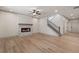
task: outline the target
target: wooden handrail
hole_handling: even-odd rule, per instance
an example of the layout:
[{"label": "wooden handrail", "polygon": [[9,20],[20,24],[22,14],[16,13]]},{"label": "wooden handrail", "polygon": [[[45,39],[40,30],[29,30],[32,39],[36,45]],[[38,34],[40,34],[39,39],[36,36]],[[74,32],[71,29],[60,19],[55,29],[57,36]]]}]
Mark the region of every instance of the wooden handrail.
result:
[{"label": "wooden handrail", "polygon": [[52,22],[48,20],[47,21],[51,23],[57,27],[60,27],[58,26]]}]

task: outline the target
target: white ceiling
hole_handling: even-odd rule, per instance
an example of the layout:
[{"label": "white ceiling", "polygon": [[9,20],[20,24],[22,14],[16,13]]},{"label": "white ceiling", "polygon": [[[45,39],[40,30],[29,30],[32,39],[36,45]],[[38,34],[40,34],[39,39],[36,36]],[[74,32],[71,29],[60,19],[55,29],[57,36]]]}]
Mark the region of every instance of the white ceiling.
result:
[{"label": "white ceiling", "polygon": [[63,15],[69,19],[74,19],[78,18],[79,20],[79,7],[78,9],[74,9],[72,8],[76,6],[0,6],[0,10],[8,11],[17,13],[24,14],[28,16],[32,16],[32,13],[30,11],[34,10],[32,9],[36,9],[40,10],[41,15],[39,16],[35,16],[38,18],[40,18],[53,15],[55,14],[59,14]]}]

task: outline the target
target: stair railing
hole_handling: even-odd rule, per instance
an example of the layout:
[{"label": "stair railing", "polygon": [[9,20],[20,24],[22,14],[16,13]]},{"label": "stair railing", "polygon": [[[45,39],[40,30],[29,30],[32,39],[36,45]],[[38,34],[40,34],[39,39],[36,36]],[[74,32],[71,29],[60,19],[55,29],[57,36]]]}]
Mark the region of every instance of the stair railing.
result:
[{"label": "stair railing", "polygon": [[[48,26],[49,24],[52,28],[60,34],[61,34],[60,30],[60,26],[58,26],[51,21],[49,20],[47,20]],[[50,24],[51,24],[52,25],[50,25]]]}]

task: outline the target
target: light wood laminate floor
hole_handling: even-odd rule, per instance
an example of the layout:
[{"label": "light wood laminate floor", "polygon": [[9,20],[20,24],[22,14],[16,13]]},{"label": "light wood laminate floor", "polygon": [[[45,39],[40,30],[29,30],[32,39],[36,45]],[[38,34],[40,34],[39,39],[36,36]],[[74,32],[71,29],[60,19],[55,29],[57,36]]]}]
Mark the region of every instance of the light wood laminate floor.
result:
[{"label": "light wood laminate floor", "polygon": [[12,37],[1,39],[0,40],[0,52],[4,53],[2,52],[7,53],[30,53],[28,52],[33,53],[62,53],[67,52],[65,53],[72,52],[79,52],[79,34],[75,33],[68,33],[60,37],[55,37],[43,34],[37,33],[38,34],[29,35],[31,36],[17,37]]}]

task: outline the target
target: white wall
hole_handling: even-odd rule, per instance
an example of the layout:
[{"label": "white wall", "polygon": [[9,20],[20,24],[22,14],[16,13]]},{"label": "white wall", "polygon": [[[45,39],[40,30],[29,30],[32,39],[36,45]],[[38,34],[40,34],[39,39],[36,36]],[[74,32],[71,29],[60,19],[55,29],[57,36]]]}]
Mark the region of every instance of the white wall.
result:
[{"label": "white wall", "polygon": [[33,32],[31,33],[38,33],[39,31],[39,19],[35,18],[33,18]]},{"label": "white wall", "polygon": [[72,22],[68,21],[67,31],[70,32],[71,32],[71,23]]},{"label": "white wall", "polygon": [[19,27],[18,23],[19,24],[20,23],[33,24],[32,29],[32,33],[34,33],[38,32],[38,20],[34,18],[23,15],[16,14],[4,12],[0,11],[0,37],[6,37],[19,35],[18,31]]},{"label": "white wall", "polygon": [[18,18],[18,22],[21,23],[32,24],[33,24],[33,18],[25,15],[21,15],[17,14]]},{"label": "white wall", "polygon": [[0,12],[0,37],[6,37],[13,36],[17,35],[17,30],[18,26],[17,25],[18,21],[18,17],[14,14],[2,12]]},{"label": "white wall", "polygon": [[70,20],[68,23],[68,31],[71,32],[79,32],[79,19],[73,19],[75,20]]}]

